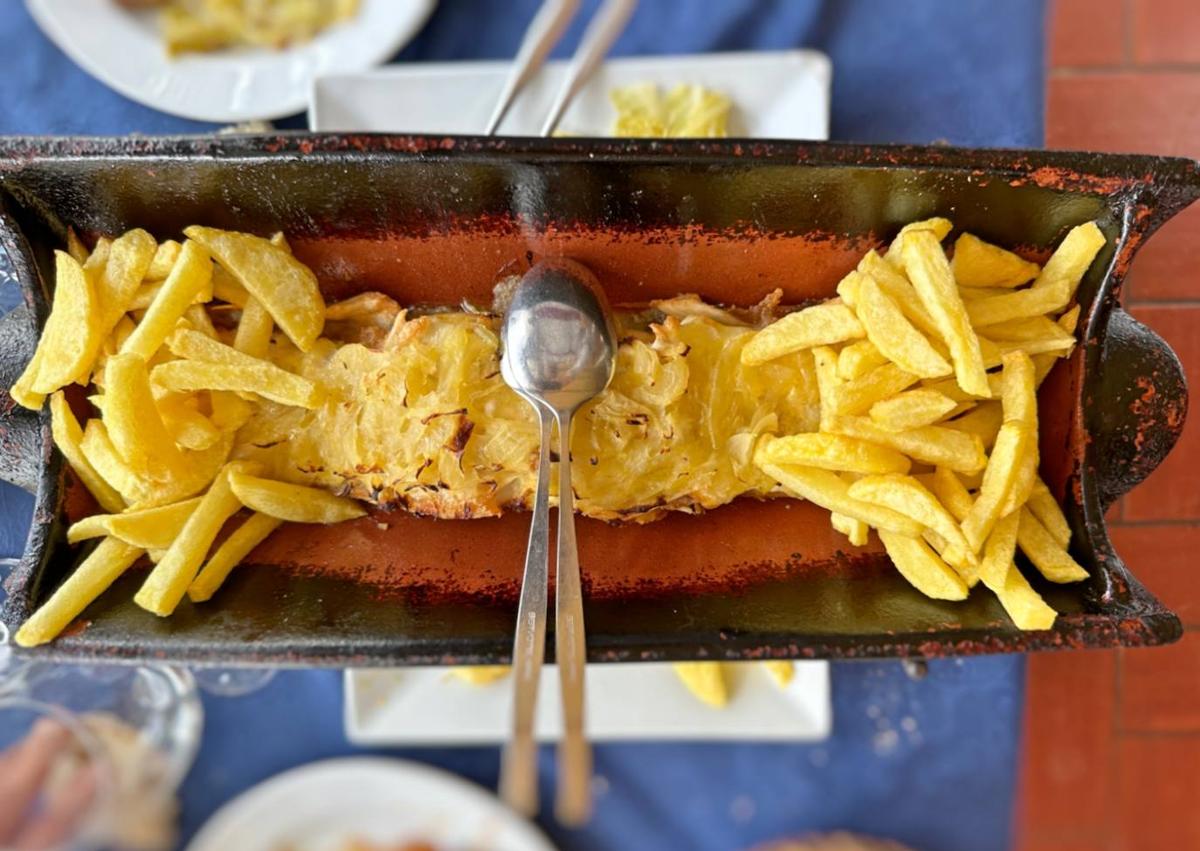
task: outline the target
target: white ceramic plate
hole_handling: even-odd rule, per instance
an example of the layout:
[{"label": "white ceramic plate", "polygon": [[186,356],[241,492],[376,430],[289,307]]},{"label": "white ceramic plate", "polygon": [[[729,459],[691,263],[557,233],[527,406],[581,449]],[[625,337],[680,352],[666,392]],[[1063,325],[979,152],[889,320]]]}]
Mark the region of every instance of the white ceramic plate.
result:
[{"label": "white ceramic plate", "polygon": [[314,763],[273,777],[226,804],[209,820],[188,846],[188,851],[338,851],[352,838],[390,846],[423,840],[438,848],[468,848],[492,851],[553,851],[553,847],[533,826],[510,811],[487,791],[445,772],[420,764],[380,758],[349,758]]},{"label": "white ceramic plate", "polygon": [[[829,59],[817,51],[800,51],[711,54],[694,56],[621,58],[607,61],[572,103],[559,125],[560,131],[572,135],[603,136],[610,134],[614,116],[607,94],[613,87],[648,81],[667,87],[683,82],[697,83],[729,95],[733,102],[730,136],[768,138],[827,139],[831,75]],[[323,131],[482,133],[510,68],[508,62],[469,62],[393,66],[362,74],[321,76],[314,81],[309,117],[311,129]],[[550,62],[520,95],[499,129],[502,135],[537,135],[565,71],[565,62]]]},{"label": "white ceramic plate", "polygon": [[132,12],[121,8],[112,0],[25,0],[32,15],[46,35],[89,74],[129,98],[164,112],[198,120],[229,122],[275,118],[304,110],[313,79],[320,74],[362,71],[387,60],[416,34],[434,7],[436,0],[360,0],[360,10],[354,18],[318,34],[311,42],[279,51],[244,49],[168,58],[161,42],[153,12]]},{"label": "white ceramic plate", "polygon": [[[687,690],[667,663],[594,664],[587,669],[587,722],[589,738],[598,741],[665,740],[698,740],[809,741],[827,738],[832,724],[828,667],[824,661],[795,662],[795,675],[787,688],[780,688],[760,664],[744,663],[729,667],[732,697],[728,705],[718,709],[703,704]],[[351,670],[345,676],[345,727],[349,740],[360,745],[494,744],[507,740],[510,732],[512,678],[508,677],[483,686],[472,685],[437,667],[388,670]],[[535,734],[542,740],[554,740],[562,733],[557,668],[551,665],[543,669]]]}]

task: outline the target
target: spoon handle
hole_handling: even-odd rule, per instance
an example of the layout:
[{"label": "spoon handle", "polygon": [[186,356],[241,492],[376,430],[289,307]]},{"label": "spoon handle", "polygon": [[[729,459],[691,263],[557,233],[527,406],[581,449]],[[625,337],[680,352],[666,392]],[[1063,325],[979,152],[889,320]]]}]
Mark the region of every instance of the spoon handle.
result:
[{"label": "spoon handle", "polygon": [[512,656],[514,688],[513,693],[513,733],[502,758],[500,786],[502,797],[513,809],[530,816],[538,811],[537,746],[534,736],[534,723],[538,689],[544,656],[548,598],[549,560],[549,515],[551,415],[542,405],[531,402],[539,416],[541,437],[534,507],[523,577]]},{"label": "spoon handle", "polygon": [[502,91],[486,126],[485,135],[494,135],[518,94],[541,67],[549,54],[578,10],[580,0],[545,0],[528,27]]},{"label": "spoon handle", "polygon": [[570,445],[571,412],[559,412],[559,492],[556,573],[556,662],[559,670],[563,716],[563,737],[558,750],[559,783],[556,802],[556,815],[562,824],[572,827],[586,823],[591,811],[592,753],[584,731],[586,645],[579,561],[576,541],[571,480]]}]

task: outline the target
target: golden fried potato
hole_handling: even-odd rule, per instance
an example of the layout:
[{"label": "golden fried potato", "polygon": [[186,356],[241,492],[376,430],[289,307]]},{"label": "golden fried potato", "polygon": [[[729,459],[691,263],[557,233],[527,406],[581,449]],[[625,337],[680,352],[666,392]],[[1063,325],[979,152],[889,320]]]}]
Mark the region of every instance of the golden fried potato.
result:
[{"label": "golden fried potato", "polygon": [[918,377],[905,371],[895,364],[887,363],[852,381],[839,383],[834,390],[832,396],[834,413],[841,415],[851,415],[864,414],[877,402],[891,397],[918,382]]},{"label": "golden fried potato", "polygon": [[811,433],[775,438],[765,437],[759,446],[759,457],[776,464],[794,464],[836,471],[843,471],[867,474],[876,473],[907,473],[912,464],[907,457],[892,449],[844,435]]},{"label": "golden fried potato", "polygon": [[1021,508],[1018,532],[1018,546],[1046,579],[1058,583],[1068,583],[1086,579],[1089,575],[1085,569],[1075,561],[1033,514],[1028,508]]},{"label": "golden fried potato", "polygon": [[143,550],[111,537],[100,542],[51,596],[18,630],[13,639],[19,646],[27,648],[37,646],[53,640],[143,554]]},{"label": "golden fried potato", "polygon": [[309,351],[323,329],[325,307],[315,274],[286,250],[254,235],[195,226],[185,229],[185,234],[203,245],[236,280],[267,309],[278,326],[301,351]]},{"label": "golden fried potato", "polygon": [[917,232],[928,232],[936,243],[941,243],[949,234],[953,227],[952,222],[942,217],[934,217],[929,219],[913,222],[903,226],[888,248],[885,258],[899,268],[904,268],[903,253],[903,242],[908,235]]},{"label": "golden fried potato", "polygon": [[212,597],[235,567],[257,546],[283,523],[281,519],[260,513],[255,513],[238,527],[216,550],[189,586],[187,592],[189,598],[194,602],[204,602]]},{"label": "golden fried potato", "polygon": [[[154,255],[145,273],[144,280],[148,282],[157,282],[165,280],[170,274],[181,252],[182,246],[177,240],[168,239],[158,245]],[[211,298],[211,290],[208,297]]]},{"label": "golden fried potato", "polygon": [[869,339],[883,356],[905,371],[921,378],[935,378],[951,374],[954,369],[934,348],[926,337],[912,325],[894,301],[885,294],[873,278],[863,275],[858,287],[858,301],[856,311]]},{"label": "golden fried potato", "polygon": [[959,287],[990,288],[1014,288],[1034,279],[1041,271],[1037,264],[1025,260],[1011,252],[986,242],[968,233],[964,233],[956,240],[951,268]]},{"label": "golden fried potato", "polygon": [[837,355],[837,368],[838,376],[843,380],[847,381],[859,378],[877,368],[886,364],[888,359],[868,340],[864,339],[845,345]]},{"label": "golden fried potato", "polygon": [[962,600],[968,597],[968,587],[957,572],[944,561],[919,537],[908,537],[880,528],[878,534],[890,558],[907,581],[923,594],[933,599],[950,600]]},{"label": "golden fried potato", "polygon": [[831,512],[831,527],[846,536],[851,545],[861,547],[867,544],[869,536],[869,527],[865,522],[836,512]]},{"label": "golden fried potato", "polygon": [[270,314],[257,299],[249,297],[242,311],[242,315],[238,325],[234,345],[235,349],[253,357],[262,359],[267,357],[274,328],[274,321]]},{"label": "golden fried potato", "polygon": [[902,432],[889,432],[875,425],[871,420],[861,417],[838,417],[833,424],[831,431],[893,448],[917,461],[935,466],[945,466],[958,472],[969,473],[981,470],[987,465],[982,442],[978,436],[944,426],[927,426]]},{"label": "golden fried potato", "polygon": [[157,250],[157,243],[151,235],[142,229],[132,229],[111,242],[102,271],[96,278],[96,298],[101,314],[101,333],[106,336],[122,315],[127,311],[153,260]]},{"label": "golden fried potato", "polygon": [[34,409],[40,408],[45,396],[82,377],[88,372],[107,331],[100,323],[101,307],[91,281],[81,265],[66,252],[56,251],[55,289],[52,307],[33,358],[18,382],[13,398],[20,403],[36,402]]},{"label": "golden fried potato", "polygon": [[900,393],[889,398],[878,401],[870,409],[871,420],[880,427],[893,432],[904,431],[935,424],[952,413],[958,404],[952,399],[934,390],[927,388],[918,388]]},{"label": "golden fried potato", "polygon": [[121,347],[121,354],[136,354],[148,362],[174,330],[177,322],[206,288],[211,289],[212,263],[206,251],[196,242],[188,240],[184,244],[171,271],[149,306],[144,317]]},{"label": "golden fried potato", "polygon": [[715,708],[721,708],[728,704],[729,690],[722,663],[718,662],[682,662],[672,664],[672,668],[689,691],[704,703]]},{"label": "golden fried potato", "polygon": [[853,498],[888,508],[913,520],[937,534],[955,553],[962,553],[961,559],[969,564],[973,562],[971,554],[967,552],[968,544],[959,525],[946,509],[928,489],[912,476],[893,474],[866,476],[849,486],[849,495]]},{"label": "golden fried potato", "polygon": [[108,359],[105,376],[104,423],[110,438],[119,455],[140,479],[148,481],[164,481],[183,473],[184,457],[162,420],[152,393],[146,362],[139,354],[120,354]]},{"label": "golden fried potato", "polygon": [[83,431],[68,404],[62,392],[58,390],[50,399],[52,435],[54,442],[81,481],[103,509],[110,512],[121,512],[125,507],[125,502],[115,488],[111,486],[89,461],[83,449]]},{"label": "golden fried potato", "polygon": [[756,457],[756,462],[761,470],[780,484],[783,489],[829,510],[864,522],[877,529],[889,529],[906,536],[918,537],[923,529],[919,523],[889,508],[855,499],[849,495],[850,485],[833,472],[816,468],[793,465],[774,464]]},{"label": "golden fried potato", "polygon": [[824,302],[787,315],[758,332],[742,350],[741,361],[747,365],[761,364],[794,352],[819,346],[826,346],[863,337],[865,332],[852,310],[845,305],[837,302]]},{"label": "golden fried potato", "polygon": [[1026,506],[1043,525],[1054,540],[1065,549],[1071,540],[1072,534],[1070,526],[1064,515],[1062,510],[1058,503],[1043,480],[1039,478],[1035,480]]},{"label": "golden fried potato", "polygon": [[283,520],[300,523],[330,524],[365,516],[366,512],[362,505],[354,500],[337,496],[321,489],[260,478],[246,473],[230,473],[230,486],[241,503],[252,510]]},{"label": "golden fried potato", "polygon": [[979,495],[975,501],[969,514],[962,524],[962,530],[973,552],[979,552],[995,524],[1002,515],[1002,510],[1017,484],[1027,457],[1037,439],[1022,422],[1010,421],[1003,424],[1000,430],[987,465]]},{"label": "golden fried potato", "polygon": [[166,549],[173,541],[201,500],[197,497],[166,505],[121,513],[94,515],[79,520],[68,529],[68,542],[75,543],[87,539],[104,536],[114,537],[134,546],[149,550]]}]

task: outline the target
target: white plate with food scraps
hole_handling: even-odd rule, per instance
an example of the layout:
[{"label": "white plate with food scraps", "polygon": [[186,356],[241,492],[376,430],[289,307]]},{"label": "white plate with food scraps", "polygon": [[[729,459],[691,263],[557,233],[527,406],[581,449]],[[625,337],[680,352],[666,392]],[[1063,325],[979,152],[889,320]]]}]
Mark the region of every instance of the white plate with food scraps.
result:
[{"label": "white plate with food scraps", "polygon": [[320,74],[359,72],[386,61],[416,35],[435,6],[435,0],[360,0],[355,15],[316,34],[313,40],[279,49],[232,48],[206,53],[189,53],[173,58],[167,55],[154,9],[134,11],[123,7],[113,0],[26,0],[30,13],[46,35],[86,72],[132,100],[173,115],[214,122],[234,122],[281,117],[304,110],[313,79]]},{"label": "white plate with food scraps", "polygon": [[[724,707],[709,706],[691,693],[667,662],[590,665],[587,670],[587,724],[589,738],[595,741],[674,740],[818,741],[829,736],[832,720],[828,664],[820,661],[795,661],[792,680],[782,687],[761,663],[722,663],[730,695]],[[511,729],[512,678],[509,674],[486,684],[469,683],[445,668],[352,669],[345,674],[344,720],[347,737],[356,744],[367,746],[500,744],[510,738]],[[562,734],[557,669],[551,664],[543,669],[535,728],[536,737],[546,742]]]},{"label": "white plate with food scraps", "polygon": [[[732,102],[728,136],[819,140],[828,139],[831,68],[828,58],[818,51],[795,51],[722,53],[688,56],[615,58],[606,62],[573,100],[559,125],[559,134],[582,136],[606,136],[612,133],[614,112],[607,95],[612,89],[649,81],[666,90],[680,83],[696,84],[728,96]],[[320,76],[314,80],[309,113],[310,127],[315,131],[471,134],[482,133],[511,67],[509,62],[461,62],[392,66],[364,73]],[[517,98],[499,129],[500,135],[537,135],[566,71],[566,62],[549,62]]]},{"label": "white plate with food scraps", "polygon": [[188,846],[189,851],[348,851],[352,849],[433,848],[475,848],[493,851],[553,851],[553,846],[533,825],[516,815],[486,790],[450,774],[425,765],[398,760],[361,757],[313,763],[284,773],[261,783],[224,806],[208,821]]},{"label": "white plate with food scraps", "polygon": [[[730,694],[726,707],[710,707],[691,693],[667,663],[604,664],[588,667],[588,733],[594,740],[818,740],[828,737],[832,723],[828,664],[820,661],[795,662],[793,680],[783,688],[756,662],[725,664]],[[789,51],[614,59],[606,62],[573,102],[559,125],[563,134],[605,136],[611,133],[616,113],[607,96],[611,89],[650,81],[664,91],[681,83],[696,84],[727,96],[732,103],[728,131],[731,136],[809,139],[828,139],[831,72],[829,58],[815,51]],[[362,74],[317,77],[313,85],[308,119],[314,131],[349,132],[474,133],[482,130],[510,68],[506,61],[394,66]],[[344,721],[348,739],[362,745],[494,744],[509,738],[512,678],[508,677],[483,685],[471,685],[444,668],[407,668],[392,670],[349,670],[345,675]],[[536,135],[565,70],[565,63],[551,61],[515,102],[499,131],[510,135]],[[550,665],[543,671],[536,732],[543,741],[557,737],[561,723],[556,669]]]}]

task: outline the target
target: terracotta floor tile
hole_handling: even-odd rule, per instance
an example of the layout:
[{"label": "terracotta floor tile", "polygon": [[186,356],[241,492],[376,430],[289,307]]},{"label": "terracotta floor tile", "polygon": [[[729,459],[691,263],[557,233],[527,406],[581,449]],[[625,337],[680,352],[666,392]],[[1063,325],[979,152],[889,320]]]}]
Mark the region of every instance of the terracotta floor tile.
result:
[{"label": "terracotta floor tile", "polygon": [[1194,203],[1163,226],[1138,252],[1126,283],[1124,296],[1126,303],[1160,300],[1200,300],[1200,203]]},{"label": "terracotta floor tile", "polygon": [[1139,732],[1200,733],[1200,632],[1186,632],[1181,641],[1164,647],[1123,650],[1118,654],[1121,678],[1118,717],[1122,732]]},{"label": "terracotta floor tile", "polygon": [[1053,0],[1048,39],[1050,68],[1118,65],[1123,63],[1125,53],[1124,0]]},{"label": "terracotta floor tile", "polygon": [[1118,72],[1057,76],[1048,80],[1046,134],[1048,148],[1057,148],[1196,156],[1200,150],[1200,73],[1168,72]]},{"label": "terracotta floor tile", "polygon": [[1021,780],[1021,821],[1030,837],[1072,835],[1097,828],[1096,813],[1108,812],[1112,790],[1108,771],[1114,742],[1113,721],[1116,657],[1113,651],[1074,651],[1070,652],[1035,654],[1029,658],[1023,770]]},{"label": "terracotta floor tile", "polygon": [[1200,526],[1178,525],[1148,525],[1110,527],[1110,536],[1116,550],[1136,577],[1167,606],[1177,613],[1186,625],[1200,628],[1200,573],[1197,569],[1197,558],[1200,553]]},{"label": "terracotta floor tile", "polygon": [[1141,63],[1200,63],[1200,6],[1195,0],[1131,0],[1130,37],[1134,61]]},{"label": "terracotta floor tile", "polygon": [[1068,835],[1049,834],[1036,836],[1025,836],[1019,837],[1016,847],[1016,851],[1104,851],[1110,847],[1111,835],[1104,833],[1080,833]]},{"label": "terracotta floor tile", "polygon": [[[1200,467],[1200,416],[1193,412],[1186,422],[1182,437],[1162,465],[1144,482],[1124,498],[1123,517],[1124,522],[1196,519],[1200,518],[1200,492],[1195,473]],[[1186,373],[1195,381],[1200,375],[1200,307],[1158,306],[1142,306],[1131,309],[1134,316],[1151,327],[1166,340],[1180,358]]]},{"label": "terracotta floor tile", "polygon": [[1124,737],[1119,744],[1117,831],[1119,851],[1180,851],[1200,848],[1200,808],[1196,804],[1196,780],[1200,767],[1200,736],[1153,736],[1149,737]]}]

